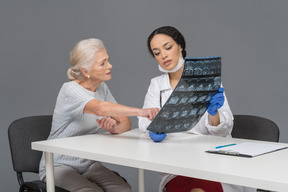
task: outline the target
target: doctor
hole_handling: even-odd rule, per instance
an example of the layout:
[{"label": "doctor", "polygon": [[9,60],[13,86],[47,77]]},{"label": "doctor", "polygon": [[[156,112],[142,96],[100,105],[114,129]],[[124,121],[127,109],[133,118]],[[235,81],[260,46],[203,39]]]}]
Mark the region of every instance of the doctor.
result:
[{"label": "doctor", "polygon": [[[148,49],[151,54],[157,61],[159,70],[165,74],[152,79],[146,95],[143,108],[161,108],[165,103],[173,91],[181,77],[184,66],[184,59],[186,56],[186,44],[183,36],[176,28],[169,26],[165,26],[157,29],[152,32],[147,41]],[[221,136],[225,137],[231,135],[233,124],[233,115],[231,111],[227,100],[223,88],[220,88],[218,93],[213,96],[211,100],[208,108],[198,123],[188,131],[195,134]],[[179,192],[177,191],[186,192],[232,192],[240,192],[257,191],[240,186],[230,185],[222,183],[181,176],[173,175],[164,173],[162,176],[159,188],[159,192]],[[145,132],[151,121],[142,117],[138,117],[138,126],[141,131]],[[156,134],[150,132],[151,139],[158,142],[165,138],[166,134]]]}]

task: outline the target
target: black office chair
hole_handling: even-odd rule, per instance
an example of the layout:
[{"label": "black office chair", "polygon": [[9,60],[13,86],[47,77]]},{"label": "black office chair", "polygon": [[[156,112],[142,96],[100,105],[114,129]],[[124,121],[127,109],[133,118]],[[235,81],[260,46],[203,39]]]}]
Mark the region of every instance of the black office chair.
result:
[{"label": "black office chair", "polygon": [[267,141],[278,142],[279,140],[279,136],[280,132],[278,126],[271,120],[262,117],[250,115],[234,115],[234,124],[232,132],[232,137],[237,138],[238,138]]},{"label": "black office chair", "polygon": [[[279,136],[280,132],[278,126],[271,120],[262,117],[250,115],[234,115],[234,124],[233,129],[231,134],[233,138],[249,139],[276,142],[280,141],[279,140]],[[257,192],[269,192],[271,191],[261,189],[257,189]]]},{"label": "black office chair", "polygon": [[[27,172],[34,173],[39,173],[39,163],[43,152],[32,150],[31,147],[31,142],[36,141],[45,140],[48,138],[51,128],[52,119],[52,115],[47,115],[45,116],[36,116],[26,117],[16,120],[12,122],[8,129],[8,134],[11,154],[14,171],[16,172],[19,185],[20,185],[19,192],[46,192],[46,183],[39,180],[25,182],[23,178],[23,173]],[[68,192],[68,191],[56,186],[55,189],[56,192]]]},{"label": "black office chair", "polygon": [[[8,134],[13,167],[15,172],[16,172],[19,185],[20,185],[19,192],[46,192],[46,183],[39,180],[25,182],[23,178],[23,173],[26,172],[35,173],[39,174],[39,165],[42,154],[42,152],[33,150],[31,148],[31,142],[45,140],[48,138],[51,129],[52,119],[52,115],[44,115],[42,116],[36,116],[26,117],[18,119],[11,123],[8,129]],[[55,189],[56,192],[70,192],[66,190],[56,186]],[[128,181],[115,171],[112,171],[120,177],[126,182]]]}]

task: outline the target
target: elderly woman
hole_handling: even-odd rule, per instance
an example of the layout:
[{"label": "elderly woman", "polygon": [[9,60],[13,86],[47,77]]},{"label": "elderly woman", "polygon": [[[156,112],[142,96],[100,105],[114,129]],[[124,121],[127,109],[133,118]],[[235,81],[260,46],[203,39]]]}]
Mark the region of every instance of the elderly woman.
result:
[{"label": "elderly woman", "polygon": [[[107,86],[104,82],[111,79],[111,72],[112,66],[109,62],[109,56],[101,40],[97,39],[87,39],[79,42],[70,53],[70,61],[72,65],[68,70],[68,76],[70,82],[64,83],[58,95],[56,104],[53,115],[53,119],[51,131],[48,139],[68,137],[91,134],[96,134],[102,131],[107,131],[114,134],[121,133],[127,131],[131,128],[131,122],[127,116],[140,116],[152,120],[158,111],[156,108],[143,109],[135,108],[117,104]],[[56,185],[72,192],[126,192],[131,192],[131,187],[123,179],[105,167],[99,162],[73,157],[61,155],[54,155],[54,162],[55,183]],[[46,181],[45,163],[43,154],[40,164],[39,171],[41,180]]]}]

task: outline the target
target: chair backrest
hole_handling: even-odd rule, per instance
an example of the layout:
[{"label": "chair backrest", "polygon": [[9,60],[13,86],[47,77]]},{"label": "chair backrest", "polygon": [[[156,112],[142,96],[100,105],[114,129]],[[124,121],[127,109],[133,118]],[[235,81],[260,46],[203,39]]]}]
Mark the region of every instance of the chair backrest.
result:
[{"label": "chair backrest", "polygon": [[8,129],[8,134],[11,154],[14,171],[19,172],[29,172],[38,173],[39,165],[40,160],[43,152],[32,150],[31,147],[31,142],[45,140],[48,138],[51,129],[52,119],[52,115],[45,115],[43,116],[34,116],[21,118],[16,120],[12,122]]},{"label": "chair backrest", "polygon": [[271,120],[262,117],[250,115],[234,115],[234,124],[232,132],[232,137],[237,138],[238,138],[267,141],[278,142],[279,140],[279,134],[280,134],[278,126]]}]

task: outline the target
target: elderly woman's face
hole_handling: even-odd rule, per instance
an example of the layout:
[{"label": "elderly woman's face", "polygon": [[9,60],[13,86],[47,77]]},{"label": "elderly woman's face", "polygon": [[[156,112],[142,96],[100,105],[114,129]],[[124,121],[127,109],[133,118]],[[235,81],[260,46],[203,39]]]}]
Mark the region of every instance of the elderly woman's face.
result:
[{"label": "elderly woman's face", "polygon": [[178,60],[180,56],[182,48],[169,36],[164,34],[156,34],[152,39],[150,43],[151,50],[152,50],[155,57],[155,58],[162,68],[166,69],[167,70],[171,70],[175,68],[178,63]]},{"label": "elderly woman's face", "polygon": [[101,49],[95,54],[94,58],[94,62],[90,70],[89,69],[90,80],[103,81],[101,82],[106,81],[111,79],[111,72],[112,66],[109,62],[109,56],[106,50],[105,48]]}]

